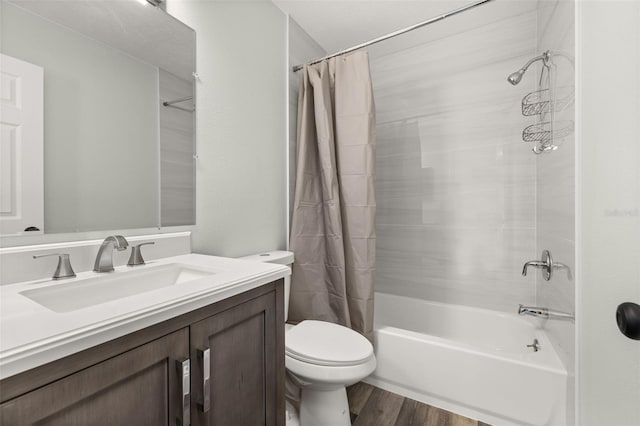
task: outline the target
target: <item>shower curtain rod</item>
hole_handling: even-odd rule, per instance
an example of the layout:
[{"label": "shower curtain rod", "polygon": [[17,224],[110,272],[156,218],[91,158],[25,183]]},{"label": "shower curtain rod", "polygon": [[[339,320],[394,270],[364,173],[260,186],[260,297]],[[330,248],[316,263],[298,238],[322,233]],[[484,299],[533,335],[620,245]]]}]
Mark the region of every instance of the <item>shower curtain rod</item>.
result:
[{"label": "shower curtain rod", "polygon": [[[413,25],[382,36],[347,49],[338,52],[306,63],[306,65],[312,65],[328,59],[348,53],[377,43],[405,33],[425,26],[444,19],[494,0],[482,0],[477,2],[458,8],[441,15],[434,17],[422,22]],[[304,68],[304,64],[293,66],[293,71],[296,72]]]},{"label": "shower curtain rod", "polygon": [[187,96],[183,97],[168,101],[164,101],[163,104],[165,106],[170,106],[176,103],[178,103],[193,99],[193,98],[192,94],[191,96]]}]

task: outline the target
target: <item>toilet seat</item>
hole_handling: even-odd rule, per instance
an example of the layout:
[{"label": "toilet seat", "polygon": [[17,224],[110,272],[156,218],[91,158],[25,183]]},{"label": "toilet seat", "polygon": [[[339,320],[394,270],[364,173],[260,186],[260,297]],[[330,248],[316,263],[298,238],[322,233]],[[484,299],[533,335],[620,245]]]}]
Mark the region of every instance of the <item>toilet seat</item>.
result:
[{"label": "toilet seat", "polygon": [[285,354],[289,357],[301,362],[320,366],[335,367],[344,367],[355,366],[367,363],[373,356],[373,346],[364,336],[346,327],[322,321],[306,320],[288,330],[285,339]]}]

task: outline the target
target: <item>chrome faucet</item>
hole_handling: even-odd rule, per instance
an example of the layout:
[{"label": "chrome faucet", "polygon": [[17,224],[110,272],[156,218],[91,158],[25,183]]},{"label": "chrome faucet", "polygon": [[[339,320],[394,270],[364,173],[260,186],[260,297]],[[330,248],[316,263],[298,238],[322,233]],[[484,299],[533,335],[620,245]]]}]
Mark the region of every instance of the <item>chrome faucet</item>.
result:
[{"label": "chrome faucet", "polygon": [[113,250],[124,251],[128,246],[128,241],[122,236],[117,235],[113,236],[108,236],[102,243],[97,254],[93,271],[96,272],[110,272],[114,271],[113,262]]},{"label": "chrome faucet", "polygon": [[529,261],[525,263],[522,271],[522,275],[525,276],[527,275],[527,271],[529,267],[534,267],[540,269],[542,269],[542,273],[544,280],[549,281],[551,277],[553,268],[553,260],[549,251],[547,250],[543,250],[542,255],[542,260],[537,260]]},{"label": "chrome faucet", "polygon": [[542,275],[544,280],[549,281],[552,277],[553,271],[555,270],[562,269],[566,270],[568,280],[572,280],[572,275],[569,266],[558,262],[554,262],[550,252],[547,250],[543,250],[542,255],[542,260],[537,260],[529,261],[525,263],[522,271],[522,276],[527,276],[527,271],[529,267],[534,267],[542,270]]},{"label": "chrome faucet", "polygon": [[574,320],[574,315],[570,313],[563,312],[551,310],[547,308],[541,307],[534,307],[524,306],[521,304],[519,305],[518,314],[521,315],[527,315],[549,319],[553,319]]}]

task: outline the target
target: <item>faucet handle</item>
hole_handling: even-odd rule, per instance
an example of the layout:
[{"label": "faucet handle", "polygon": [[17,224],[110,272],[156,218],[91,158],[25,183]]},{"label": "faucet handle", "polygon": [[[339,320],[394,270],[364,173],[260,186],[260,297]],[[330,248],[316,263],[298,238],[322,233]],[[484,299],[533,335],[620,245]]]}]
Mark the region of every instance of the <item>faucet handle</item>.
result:
[{"label": "faucet handle", "polygon": [[567,265],[559,262],[555,262],[552,267],[559,270],[563,269],[566,271],[567,279],[572,282],[573,278],[573,277],[570,266]]},{"label": "faucet handle", "polygon": [[554,263],[550,253],[548,250],[543,250],[541,257],[542,257],[542,260],[536,260],[530,261],[525,263],[522,271],[522,275],[525,276],[527,275],[527,269],[530,267],[534,267],[542,270],[543,279],[547,281],[551,279]]},{"label": "faucet handle", "polygon": [[141,253],[141,246],[148,245],[152,245],[156,243],[152,242],[146,242],[133,246],[132,247],[131,254],[127,264],[127,266],[133,266],[146,264],[144,260]]},{"label": "faucet handle", "polygon": [[58,262],[57,267],[52,277],[53,281],[54,280],[77,277],[72,267],[70,260],[70,255],[66,253],[54,253],[50,254],[38,255],[33,255],[34,260],[43,257],[58,256]]}]

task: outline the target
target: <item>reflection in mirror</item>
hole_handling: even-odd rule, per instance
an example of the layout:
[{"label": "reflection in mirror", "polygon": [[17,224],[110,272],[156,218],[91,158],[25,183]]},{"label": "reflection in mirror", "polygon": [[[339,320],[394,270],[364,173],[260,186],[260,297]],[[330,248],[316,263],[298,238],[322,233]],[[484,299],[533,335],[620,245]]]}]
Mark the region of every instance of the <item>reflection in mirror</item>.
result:
[{"label": "reflection in mirror", "polygon": [[194,224],[194,107],[195,32],[160,9],[145,2],[86,0],[63,1],[41,0],[6,0],[1,3],[2,134],[0,160],[1,191],[0,213],[1,235],[24,235],[139,228]]}]

